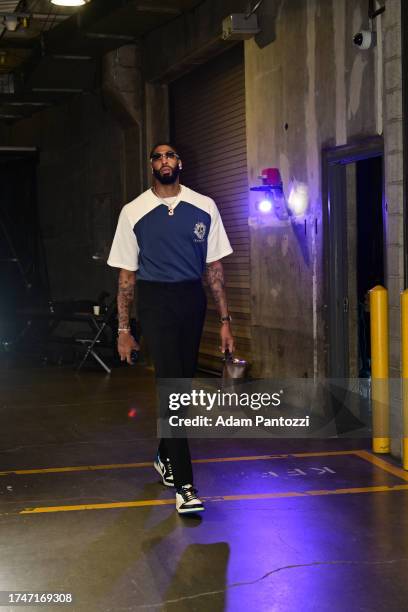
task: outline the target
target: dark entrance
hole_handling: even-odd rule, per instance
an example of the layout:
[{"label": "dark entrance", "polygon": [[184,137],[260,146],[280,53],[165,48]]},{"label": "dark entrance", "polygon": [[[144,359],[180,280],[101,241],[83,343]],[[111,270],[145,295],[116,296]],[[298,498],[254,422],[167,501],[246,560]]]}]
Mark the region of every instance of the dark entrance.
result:
[{"label": "dark entrance", "polygon": [[6,149],[0,149],[0,177],[1,187],[0,226],[0,271],[1,285],[0,308],[0,349],[5,349],[17,339],[19,334],[18,311],[30,307],[47,299],[48,291],[47,277],[36,203],[36,170],[37,156],[35,150]]},{"label": "dark entrance", "polygon": [[384,248],[383,197],[383,161],[380,156],[356,162],[357,246],[357,291],[358,313],[358,376],[365,378],[370,376],[371,368],[369,301],[369,290],[378,285],[385,285]]},{"label": "dark entrance", "polygon": [[326,307],[327,373],[329,378],[346,378],[370,375],[370,359],[368,291],[377,284],[384,284],[383,161],[383,140],[377,137],[358,144],[323,151],[323,204],[325,228]]}]

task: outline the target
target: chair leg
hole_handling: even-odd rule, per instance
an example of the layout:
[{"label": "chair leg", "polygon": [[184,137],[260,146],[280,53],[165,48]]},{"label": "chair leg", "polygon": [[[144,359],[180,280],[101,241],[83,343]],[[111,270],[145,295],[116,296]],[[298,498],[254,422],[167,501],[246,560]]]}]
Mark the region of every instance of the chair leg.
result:
[{"label": "chair leg", "polygon": [[94,358],[103,368],[108,374],[111,374],[111,370],[103,361],[97,354],[95,351],[91,350],[90,352]]},{"label": "chair leg", "polygon": [[[100,336],[104,330],[106,326],[106,322],[107,321],[103,322],[93,340],[89,342],[88,347],[80,363],[77,368],[77,372],[81,369],[84,364],[91,353],[95,359],[103,368],[109,374],[111,373],[111,369],[106,365],[93,349],[93,348],[97,343]],[[81,343],[85,345],[88,344],[84,341]]]},{"label": "chair leg", "polygon": [[81,369],[88,357],[90,353],[91,352],[89,346],[85,353],[82,359],[76,369],[77,369],[77,371],[81,370]]}]

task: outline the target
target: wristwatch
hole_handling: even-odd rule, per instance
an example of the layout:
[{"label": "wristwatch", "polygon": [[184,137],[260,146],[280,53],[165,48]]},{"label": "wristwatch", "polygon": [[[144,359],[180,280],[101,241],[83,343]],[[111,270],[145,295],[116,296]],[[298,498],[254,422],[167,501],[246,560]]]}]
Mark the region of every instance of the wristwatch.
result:
[{"label": "wristwatch", "polygon": [[232,317],[229,315],[224,316],[220,317],[220,323],[222,324],[228,322],[232,322]]}]

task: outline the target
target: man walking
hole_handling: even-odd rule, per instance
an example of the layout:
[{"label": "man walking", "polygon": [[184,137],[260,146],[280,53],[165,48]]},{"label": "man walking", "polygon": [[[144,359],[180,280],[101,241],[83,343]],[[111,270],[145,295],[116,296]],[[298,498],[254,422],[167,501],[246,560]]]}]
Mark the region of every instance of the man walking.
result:
[{"label": "man walking", "polygon": [[[221,258],[233,253],[214,200],[179,184],[182,162],[175,147],[168,143],[160,143],[153,147],[150,157],[153,177],[153,187],[122,208],[108,261],[109,265],[120,268],[118,292],[118,349],[121,359],[131,363],[131,351],[139,347],[130,332],[129,317],[134,295],[137,270],[138,314],[143,334],[152,357],[157,378],[192,378],[195,372],[206,307],[206,298],[201,279],[207,264],[207,278],[220,315],[220,330],[221,350],[233,352],[234,345],[227,305]],[[186,438],[167,438],[161,440],[154,466],[166,486],[174,486],[176,490],[176,509],[180,514],[203,511],[204,507],[193,485],[193,477],[189,446]]]}]

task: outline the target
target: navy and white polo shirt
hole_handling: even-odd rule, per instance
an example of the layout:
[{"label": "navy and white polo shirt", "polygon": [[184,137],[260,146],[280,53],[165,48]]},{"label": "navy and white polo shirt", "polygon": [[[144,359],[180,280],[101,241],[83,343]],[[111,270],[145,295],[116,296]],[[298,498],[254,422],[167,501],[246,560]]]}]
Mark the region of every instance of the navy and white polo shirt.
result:
[{"label": "navy and white polo shirt", "polygon": [[138,272],[137,277],[142,280],[161,282],[177,282],[200,279],[205,269],[205,264],[218,260],[233,252],[224,228],[219,212],[213,200],[182,185],[180,192],[172,207],[175,215],[168,215],[168,206],[149,189],[122,208],[108,261],[111,266]]}]

